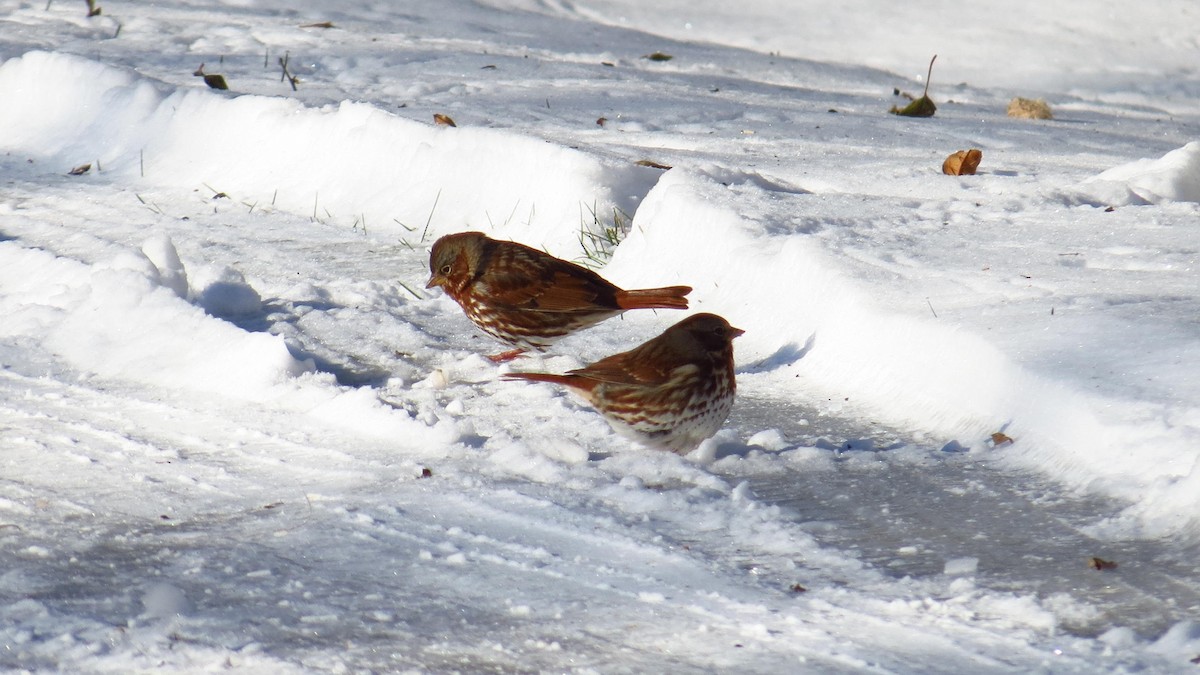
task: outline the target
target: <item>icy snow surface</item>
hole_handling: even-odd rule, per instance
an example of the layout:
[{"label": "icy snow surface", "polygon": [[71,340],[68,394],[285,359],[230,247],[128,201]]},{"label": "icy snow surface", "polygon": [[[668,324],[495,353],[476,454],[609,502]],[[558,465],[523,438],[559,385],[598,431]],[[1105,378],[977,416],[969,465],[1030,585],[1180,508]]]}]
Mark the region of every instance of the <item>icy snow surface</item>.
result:
[{"label": "icy snow surface", "polygon": [[[0,2],[0,662],[5,668],[70,672],[1187,672],[1200,651],[1200,12],[1194,2],[899,3],[469,0],[417,3],[182,0],[170,3],[104,2],[90,19],[82,2]],[[444,295],[424,290],[429,245],[441,234],[475,228],[594,264],[623,287],[691,284],[693,309],[720,313],[738,327],[739,400],[725,429],[686,458],[643,450],[616,436],[596,414],[551,386],[498,380],[505,368],[565,370],[634,346],[681,318],[680,312],[634,312],[562,342],[550,353],[498,368],[480,356],[497,350]],[[933,53],[933,119],[886,114],[921,88]],[[1014,95],[1048,100],[1054,121],[1010,120],[1004,110]],[[978,176],[943,176],[944,156],[973,146],[984,151]],[[219,92],[193,74],[200,65],[230,84]],[[616,247],[597,243],[611,227],[628,232]]]}]

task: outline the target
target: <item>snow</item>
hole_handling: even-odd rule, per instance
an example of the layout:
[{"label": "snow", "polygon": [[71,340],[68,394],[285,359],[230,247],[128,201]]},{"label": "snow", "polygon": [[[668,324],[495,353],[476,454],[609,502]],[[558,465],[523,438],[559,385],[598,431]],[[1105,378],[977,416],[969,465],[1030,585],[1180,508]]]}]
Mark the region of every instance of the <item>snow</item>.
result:
[{"label": "snow", "polygon": [[[834,6],[764,0],[732,6],[690,2],[458,0],[397,9],[387,4],[190,0],[165,7],[109,2],[92,18],[73,2],[0,4],[0,561],[0,662],[8,669],[90,672],[241,670],[247,672],[797,672],[1181,672],[1200,654],[1200,322],[1200,74],[1193,2],[936,4],[918,9],[870,0]],[[499,379],[508,369],[564,371],[641,343],[680,318],[680,312],[633,312],[563,341],[551,352],[497,367],[481,356],[497,350],[444,294],[425,291],[429,246],[440,235],[474,228],[593,264],[622,287],[690,284],[693,310],[716,312],[747,332],[735,342],[740,396],[724,429],[686,457],[645,450],[615,435],[595,413],[553,387]],[[918,93],[933,53],[933,119],[893,117],[894,89]],[[1048,100],[1055,120],[1010,120],[1003,110],[1014,95]],[[942,176],[944,156],[972,146],[984,151],[979,176]],[[231,91],[209,90],[194,70],[224,74]],[[613,227],[628,233],[615,247],[602,238]],[[285,54],[296,89],[279,76]],[[1119,563],[1096,571],[1093,556]]]}]

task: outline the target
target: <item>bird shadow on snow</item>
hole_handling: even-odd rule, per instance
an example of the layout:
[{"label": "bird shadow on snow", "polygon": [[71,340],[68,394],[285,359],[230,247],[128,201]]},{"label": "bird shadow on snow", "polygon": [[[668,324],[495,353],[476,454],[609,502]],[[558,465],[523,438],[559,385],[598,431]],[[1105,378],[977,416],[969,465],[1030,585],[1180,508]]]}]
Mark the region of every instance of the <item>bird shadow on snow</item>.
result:
[{"label": "bird shadow on snow", "polygon": [[736,370],[737,373],[761,373],[792,365],[809,354],[815,344],[816,334],[814,333],[808,337],[803,346],[801,346],[795,342],[788,342],[777,349],[774,353],[767,357]]}]

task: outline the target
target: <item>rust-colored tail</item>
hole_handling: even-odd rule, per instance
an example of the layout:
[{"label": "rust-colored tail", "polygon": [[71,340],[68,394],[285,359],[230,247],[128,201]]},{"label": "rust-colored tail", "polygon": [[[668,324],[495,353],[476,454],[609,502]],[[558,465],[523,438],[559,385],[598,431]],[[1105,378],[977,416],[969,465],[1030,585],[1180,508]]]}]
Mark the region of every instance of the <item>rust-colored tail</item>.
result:
[{"label": "rust-colored tail", "polygon": [[568,375],[548,373],[520,372],[512,372],[501,375],[504,380],[522,380],[542,382],[547,382],[580,390],[589,390],[596,384],[592,380],[574,375]]},{"label": "rust-colored tail", "polygon": [[688,301],[685,296],[693,290],[690,286],[673,286],[661,288],[623,291],[619,291],[616,295],[616,303],[622,310],[637,309],[688,309]]},{"label": "rust-colored tail", "polygon": [[561,385],[568,386],[575,384],[573,376],[548,373],[522,372],[510,372],[502,375],[502,379],[520,379],[534,381],[548,382]]}]

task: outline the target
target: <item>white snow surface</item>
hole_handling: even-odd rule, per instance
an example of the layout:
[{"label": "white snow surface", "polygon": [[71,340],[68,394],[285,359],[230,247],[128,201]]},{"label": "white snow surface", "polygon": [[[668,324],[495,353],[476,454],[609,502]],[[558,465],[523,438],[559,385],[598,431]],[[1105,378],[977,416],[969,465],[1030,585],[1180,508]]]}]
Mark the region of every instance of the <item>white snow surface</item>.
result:
[{"label": "white snow surface", "polygon": [[[625,0],[447,0],[437,3],[186,0],[170,3],[107,2],[90,18],[82,2],[0,2],[0,664],[15,670],[65,672],[1186,672],[1200,653],[1200,25],[1192,0],[953,3]],[[639,344],[681,318],[681,312],[633,312],[563,341],[553,351],[497,367],[481,356],[499,350],[444,294],[424,290],[429,247],[439,235],[473,228],[590,264],[624,288],[690,284],[692,309],[719,313],[747,333],[735,342],[740,396],[725,430],[686,457],[645,450],[614,434],[595,413],[552,386],[499,380],[508,369],[563,371]],[[888,115],[901,90],[919,95],[932,54],[932,119]],[[978,176],[943,176],[944,156],[973,146],[984,151]],[[1012,96],[1046,99],[1056,119],[1032,122],[1004,115]],[[230,86],[211,90],[194,72],[201,63]],[[596,243],[616,227],[620,244]]]}]

